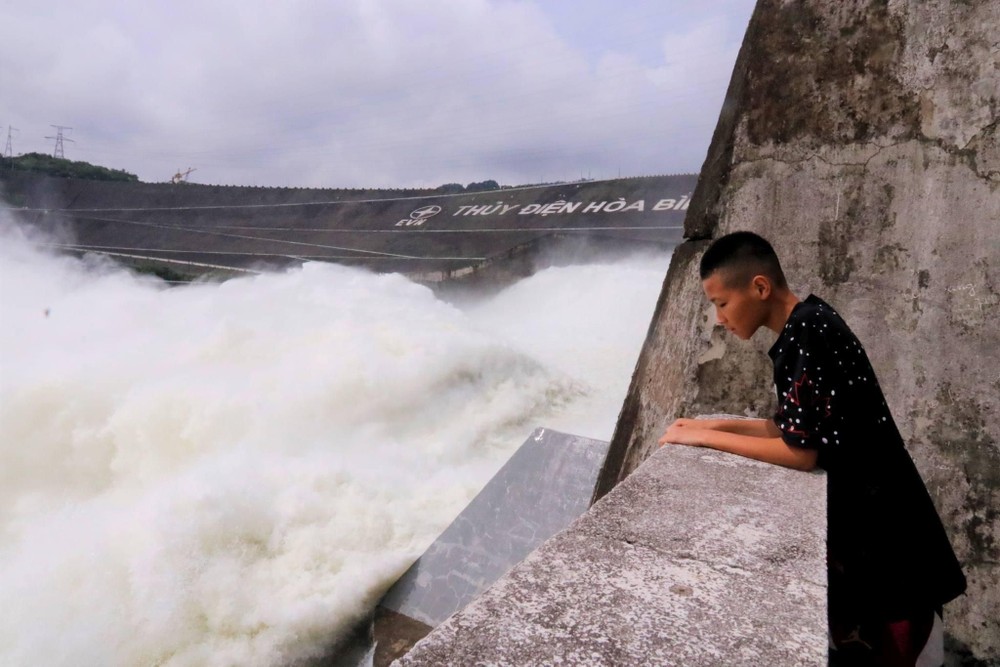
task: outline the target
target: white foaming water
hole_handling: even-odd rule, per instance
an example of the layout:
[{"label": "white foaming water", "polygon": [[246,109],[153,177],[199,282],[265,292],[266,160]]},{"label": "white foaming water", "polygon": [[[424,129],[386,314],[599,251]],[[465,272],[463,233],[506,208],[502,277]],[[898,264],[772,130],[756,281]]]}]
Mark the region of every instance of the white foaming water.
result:
[{"label": "white foaming water", "polygon": [[488,300],[456,308],[401,277],[314,263],[285,273],[175,288],[101,264],[41,255],[9,224],[0,235],[0,549],[0,665],[281,665],[320,655],[372,607],[382,592],[438,534],[538,424],[607,440],[611,433],[666,270],[667,257],[545,270]]}]

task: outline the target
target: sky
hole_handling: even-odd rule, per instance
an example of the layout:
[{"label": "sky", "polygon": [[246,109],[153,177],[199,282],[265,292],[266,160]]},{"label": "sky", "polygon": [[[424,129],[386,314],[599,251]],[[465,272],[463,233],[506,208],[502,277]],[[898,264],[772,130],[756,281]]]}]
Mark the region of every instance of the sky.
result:
[{"label": "sky", "polygon": [[64,157],[131,171],[147,182],[167,181],[179,170],[194,169],[187,178],[196,183],[310,187],[426,187],[491,179],[510,185],[580,179],[698,172],[704,159],[754,0],[710,0],[696,4],[677,0],[291,0],[282,2],[178,0],[170,3],[139,3],[123,0],[0,0],[0,127],[5,141],[10,126],[13,154],[54,152],[55,125],[65,125]]}]

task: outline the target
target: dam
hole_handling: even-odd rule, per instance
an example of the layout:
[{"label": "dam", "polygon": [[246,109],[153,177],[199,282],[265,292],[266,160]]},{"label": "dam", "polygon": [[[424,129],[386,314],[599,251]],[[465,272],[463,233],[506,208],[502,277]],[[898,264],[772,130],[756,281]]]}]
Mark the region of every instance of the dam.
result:
[{"label": "dam", "polygon": [[[40,186],[7,182],[12,205],[41,226],[67,229],[64,248],[243,271],[316,259],[444,279],[466,275],[554,239],[593,233],[621,242],[678,244],[587,512],[543,543],[466,607],[418,640],[402,664],[431,664],[468,659],[527,662],[563,659],[598,664],[652,657],[676,665],[687,634],[712,637],[703,664],[757,664],[768,638],[759,620],[806,619],[787,644],[774,643],[777,665],[798,654],[804,664],[822,664],[822,535],[815,530],[822,509],[822,479],[757,467],[728,457],[655,447],[663,426],[676,416],[714,413],[767,415],[773,408],[763,337],[742,348],[714,327],[701,296],[696,261],[711,239],[734,229],[751,229],[777,239],[797,291],[817,289],[858,327],[910,447],[969,576],[969,592],[946,610],[946,639],[950,665],[993,665],[1000,661],[997,515],[1000,464],[996,361],[1000,339],[989,317],[1000,301],[998,294],[1000,182],[996,3],[762,2],[754,14],[698,184],[646,189],[660,178],[559,185],[449,197],[424,193],[388,198],[260,191],[258,203],[224,199],[227,188],[182,195],[161,187],[139,203],[123,194],[92,197],[67,182]],[[792,504],[798,492],[810,501],[794,519],[769,510]],[[654,631],[680,615],[692,622],[661,638]],[[729,606],[726,589],[753,606]],[[736,560],[732,549],[751,547],[747,560]],[[779,593],[763,584],[772,576],[781,582]],[[242,210],[242,205],[261,208],[261,219]],[[698,523],[699,509],[712,512],[708,523]],[[401,239],[419,239],[419,254]],[[760,494],[772,485],[788,495]],[[723,576],[743,585],[727,589]],[[777,540],[791,527],[792,542]]]},{"label": "dam", "polygon": [[0,181],[12,206],[22,219],[65,238],[61,250],[100,253],[127,261],[161,263],[181,272],[216,269],[242,271],[282,268],[308,261],[332,262],[387,273],[394,272],[429,281],[459,278],[501,263],[509,270],[521,259],[565,246],[575,253],[646,247],[670,248],[680,241],[683,221],[696,180],[694,175],[661,176],[523,187],[444,195],[423,191],[352,191],[230,187],[187,184],[140,184],[74,180],[0,171]]}]

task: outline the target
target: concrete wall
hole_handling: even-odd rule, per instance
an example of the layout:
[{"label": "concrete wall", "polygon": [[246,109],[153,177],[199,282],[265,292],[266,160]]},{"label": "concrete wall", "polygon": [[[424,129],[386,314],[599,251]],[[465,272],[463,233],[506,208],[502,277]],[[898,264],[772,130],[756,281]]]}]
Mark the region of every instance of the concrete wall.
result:
[{"label": "concrete wall", "polygon": [[719,452],[671,445],[660,450],[636,472],[567,528],[541,546],[468,606],[449,618],[398,661],[398,665],[639,665],[816,667],[827,664],[825,537],[825,474],[796,472]]},{"label": "concrete wall", "polygon": [[774,242],[794,291],[802,298],[813,291],[839,309],[864,343],[910,450],[936,502],[969,577],[969,592],[945,610],[951,649],[972,662],[1000,662],[1000,398],[1000,329],[996,322],[1000,291],[1000,4],[994,0],[882,1],[868,0],[760,1],[751,21],[713,141],[685,222],[685,242],[677,248],[612,444],[598,496],[627,475],[654,450],[656,439],[672,418],[697,412],[722,411],[770,416],[774,407],[767,350],[774,335],[763,331],[749,345],[713,328],[714,317],[701,292],[696,263],[709,240],[736,229],[756,230]]}]

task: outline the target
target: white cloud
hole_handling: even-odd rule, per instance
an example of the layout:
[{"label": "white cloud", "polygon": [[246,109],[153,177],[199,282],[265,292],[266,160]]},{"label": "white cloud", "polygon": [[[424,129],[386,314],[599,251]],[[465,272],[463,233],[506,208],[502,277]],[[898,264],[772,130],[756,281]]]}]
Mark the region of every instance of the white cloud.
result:
[{"label": "white cloud", "polygon": [[[308,185],[431,185],[493,178],[508,183],[574,178],[589,171],[596,177],[633,174],[698,170],[712,132],[751,2],[731,3],[700,19],[681,4],[685,22],[628,27],[644,47],[630,49],[619,36],[603,48],[596,33],[590,41],[566,35],[567,14],[547,16],[544,3],[476,0],[353,0],[335,3],[191,2],[144,6],[92,0],[53,8],[36,2],[7,10],[15,39],[0,42],[0,86],[8,103],[1,121],[21,128],[15,149],[50,151],[49,122],[74,126],[66,156],[136,171],[144,180],[166,180],[177,167],[198,167],[193,179],[202,182]],[[650,40],[662,45],[662,60],[651,62],[642,55]],[[610,23],[616,19],[615,5],[605,1],[604,5]]]}]

